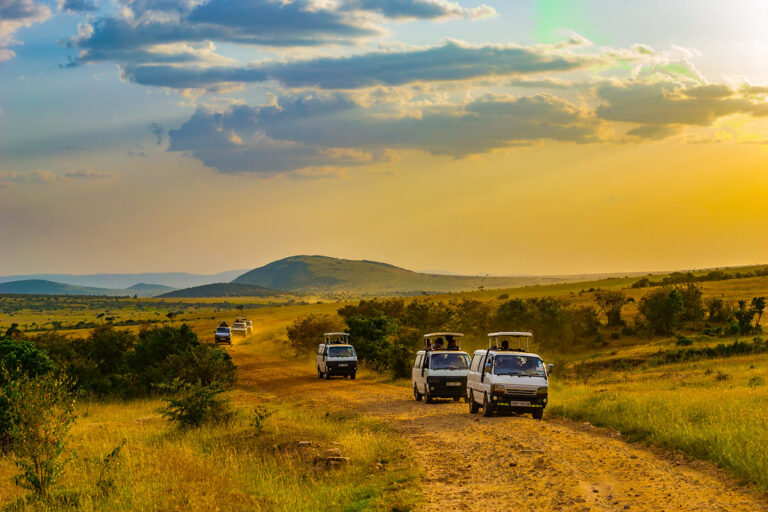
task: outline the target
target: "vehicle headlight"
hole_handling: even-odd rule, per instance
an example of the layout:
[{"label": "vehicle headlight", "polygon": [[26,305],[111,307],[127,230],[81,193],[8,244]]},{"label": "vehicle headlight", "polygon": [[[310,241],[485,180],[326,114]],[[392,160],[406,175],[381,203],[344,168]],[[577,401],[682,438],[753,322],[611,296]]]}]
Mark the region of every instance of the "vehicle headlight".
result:
[{"label": "vehicle headlight", "polygon": [[548,387],[539,387],[536,394],[538,395],[542,395],[546,396],[548,393]]},{"label": "vehicle headlight", "polygon": [[499,384],[496,384],[492,386],[491,391],[493,394],[503,394],[507,391],[506,390],[504,386]]}]

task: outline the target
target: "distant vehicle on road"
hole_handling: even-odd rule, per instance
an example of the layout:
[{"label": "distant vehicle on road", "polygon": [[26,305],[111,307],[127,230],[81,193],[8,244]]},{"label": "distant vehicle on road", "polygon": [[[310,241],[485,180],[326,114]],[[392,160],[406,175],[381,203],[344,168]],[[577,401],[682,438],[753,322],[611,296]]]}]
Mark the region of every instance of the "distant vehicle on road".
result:
[{"label": "distant vehicle on road", "polygon": [[247,334],[252,334],[253,330],[253,323],[251,320],[245,319],[244,320],[247,330]]},{"label": "distant vehicle on road", "polygon": [[353,346],[349,344],[350,338],[350,334],[333,332],[323,334],[323,343],[319,344],[317,349],[316,358],[318,377],[328,379],[332,376],[337,375],[345,376],[355,380],[358,363],[357,355]]},{"label": "distant vehicle on road", "polygon": [[247,336],[248,332],[246,322],[242,320],[238,320],[233,323],[231,330],[233,335]]},{"label": "distant vehicle on road", "polygon": [[215,344],[226,344],[231,345],[231,329],[226,323],[222,322],[215,330]]},{"label": "distant vehicle on road", "polygon": [[[497,412],[503,411],[532,414],[533,418],[541,420],[548,401],[548,376],[552,370],[552,364],[545,366],[539,355],[528,352],[532,332],[497,332],[489,334],[489,348],[475,351],[471,362],[467,379],[467,396],[470,414],[477,413],[482,407],[484,416],[488,417]],[[521,347],[524,342],[526,347]]]},{"label": "distant vehicle on road", "polygon": [[412,382],[414,399],[420,401],[423,397],[426,403],[431,403],[436,398],[450,398],[457,401],[466,396],[467,373],[469,365],[469,354],[460,350],[460,339],[464,335],[460,333],[441,332],[424,335],[425,349],[417,352],[415,361],[412,370]]}]

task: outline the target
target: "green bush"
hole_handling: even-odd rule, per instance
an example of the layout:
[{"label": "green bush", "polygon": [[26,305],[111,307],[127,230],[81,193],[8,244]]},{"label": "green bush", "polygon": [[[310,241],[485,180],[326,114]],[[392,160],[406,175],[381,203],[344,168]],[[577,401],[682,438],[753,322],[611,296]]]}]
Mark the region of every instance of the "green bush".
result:
[{"label": "green bush", "polygon": [[169,404],[161,410],[161,415],[176,423],[182,428],[196,428],[208,423],[219,423],[229,421],[233,415],[228,400],[222,398],[218,395],[224,391],[220,388],[215,386],[205,386],[198,384],[185,384],[177,383],[175,395],[164,400]]},{"label": "green bush", "polygon": [[234,385],[236,378],[235,366],[227,352],[222,348],[206,345],[196,345],[178,354],[171,354],[160,366],[161,373],[168,379],[175,379],[190,384],[199,384],[203,386],[217,385],[223,388],[228,388]]},{"label": "green bush", "polygon": [[287,329],[288,342],[289,346],[296,356],[314,352],[321,341],[323,334],[327,332],[336,332],[342,330],[339,321],[327,315],[321,315],[309,314],[309,315],[297,318]]},{"label": "green bush", "polygon": [[639,306],[639,312],[644,318],[650,330],[655,334],[665,335],[671,333],[673,329],[678,325],[682,314],[684,310],[684,302],[681,293],[676,289],[669,290],[663,289],[659,289],[647,295],[641,299]]},{"label": "green bush", "polygon": [[9,382],[0,392],[9,404],[10,431],[15,462],[21,473],[15,477],[15,484],[32,491],[41,498],[48,498],[54,485],[63,471],[68,460],[64,458],[65,442],[71,424],[74,420],[74,399],[71,390],[72,384],[69,380],[49,374],[33,377],[24,374]]}]

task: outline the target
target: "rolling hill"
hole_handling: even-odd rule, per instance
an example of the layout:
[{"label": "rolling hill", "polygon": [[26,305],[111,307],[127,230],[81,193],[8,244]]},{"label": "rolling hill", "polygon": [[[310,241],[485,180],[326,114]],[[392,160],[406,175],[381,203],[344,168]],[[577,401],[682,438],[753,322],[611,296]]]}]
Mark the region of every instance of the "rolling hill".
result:
[{"label": "rolling hill", "polygon": [[253,285],[274,289],[307,292],[346,292],[356,294],[412,294],[422,292],[440,292],[476,290],[480,287],[489,288],[505,288],[537,284],[550,284],[581,280],[591,277],[605,277],[609,275],[590,276],[470,276],[418,273],[389,264],[365,260],[350,260],[321,256],[294,256],[273,262],[250,271],[236,278],[232,283]]},{"label": "rolling hill", "polygon": [[151,283],[176,289],[230,281],[242,274],[246,270],[232,270],[213,274],[194,274],[181,272],[108,274],[104,273],[80,275],[66,274],[37,274],[0,276],[0,283],[25,280],[43,280],[78,286],[123,290],[129,289],[137,283]]},{"label": "rolling hill", "polygon": [[3,283],[0,283],[0,294],[24,294],[47,295],[114,295],[114,290],[101,288],[77,286],[45,280],[32,279],[28,280],[22,280]]},{"label": "rolling hill", "polygon": [[236,283],[216,283],[172,291],[158,296],[158,298],[196,298],[219,297],[273,297],[293,293],[253,285]]}]

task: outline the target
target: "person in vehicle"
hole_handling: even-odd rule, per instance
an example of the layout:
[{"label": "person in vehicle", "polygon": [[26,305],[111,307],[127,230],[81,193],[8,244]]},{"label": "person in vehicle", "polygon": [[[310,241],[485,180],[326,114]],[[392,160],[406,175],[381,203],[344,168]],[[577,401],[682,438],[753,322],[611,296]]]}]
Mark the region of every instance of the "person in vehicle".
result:
[{"label": "person in vehicle", "polygon": [[504,350],[508,350],[509,348],[509,341],[507,340],[503,340],[501,343],[501,349]]},{"label": "person in vehicle", "polygon": [[442,350],[444,345],[443,340],[442,338],[437,338],[434,343],[434,350]]}]

